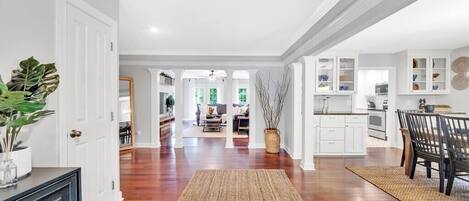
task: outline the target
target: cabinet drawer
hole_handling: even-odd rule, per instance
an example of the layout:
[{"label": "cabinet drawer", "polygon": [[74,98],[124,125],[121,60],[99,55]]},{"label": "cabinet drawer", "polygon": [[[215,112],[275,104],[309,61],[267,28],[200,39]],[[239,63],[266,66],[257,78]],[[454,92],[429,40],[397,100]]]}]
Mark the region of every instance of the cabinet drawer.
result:
[{"label": "cabinet drawer", "polygon": [[323,153],[343,153],[344,151],[344,141],[321,141],[320,144],[320,151]]},{"label": "cabinet drawer", "polygon": [[365,123],[367,118],[367,115],[349,115],[347,116],[346,117],[346,122],[349,123]]},{"label": "cabinet drawer", "polygon": [[321,134],[320,132],[321,138],[321,140],[344,140],[345,129],[343,128],[321,128]]},{"label": "cabinet drawer", "polygon": [[321,121],[320,123],[321,127],[345,127],[345,116],[331,115],[325,115],[321,117]]}]

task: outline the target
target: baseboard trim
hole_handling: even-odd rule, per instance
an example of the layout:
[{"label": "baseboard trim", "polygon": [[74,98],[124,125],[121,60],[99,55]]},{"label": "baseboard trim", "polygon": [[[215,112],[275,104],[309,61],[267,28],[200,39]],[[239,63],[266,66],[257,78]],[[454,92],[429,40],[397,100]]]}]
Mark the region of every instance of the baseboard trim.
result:
[{"label": "baseboard trim", "polygon": [[115,191],[115,200],[118,201],[123,201],[124,199],[122,195],[122,191],[118,190],[119,191]]},{"label": "baseboard trim", "polygon": [[139,148],[160,148],[160,145],[152,143],[135,143],[134,147]]},{"label": "baseboard trim", "polygon": [[315,170],[314,163],[309,163],[305,164],[304,161],[301,161],[300,164],[300,168],[301,166],[302,170],[307,171],[313,171]]},{"label": "baseboard trim", "polygon": [[301,154],[290,151],[290,150],[287,146],[283,146],[283,148],[287,153],[290,157],[291,158],[294,160],[302,159],[301,158]]}]

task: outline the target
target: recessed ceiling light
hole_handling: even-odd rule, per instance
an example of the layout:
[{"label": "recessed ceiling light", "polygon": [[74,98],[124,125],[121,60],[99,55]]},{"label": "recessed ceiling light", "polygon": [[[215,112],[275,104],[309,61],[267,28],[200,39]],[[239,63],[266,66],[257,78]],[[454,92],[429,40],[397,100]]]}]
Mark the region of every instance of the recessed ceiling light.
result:
[{"label": "recessed ceiling light", "polygon": [[149,30],[150,32],[154,33],[158,33],[159,31],[159,29],[155,27],[151,26],[150,25]]}]

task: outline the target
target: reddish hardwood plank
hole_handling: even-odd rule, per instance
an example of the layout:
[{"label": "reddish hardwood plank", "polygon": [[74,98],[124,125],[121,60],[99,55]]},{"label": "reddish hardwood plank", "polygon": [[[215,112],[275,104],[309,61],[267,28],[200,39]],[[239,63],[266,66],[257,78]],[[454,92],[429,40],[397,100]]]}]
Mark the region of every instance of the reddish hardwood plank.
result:
[{"label": "reddish hardwood plank", "polygon": [[224,139],[197,139],[185,138],[184,142],[186,146],[182,149],[173,150],[170,146],[157,149],[137,149],[132,153],[121,155],[121,188],[125,200],[134,201],[138,200],[175,201],[183,191],[189,180],[197,169],[284,169],[295,187],[305,201],[314,200],[371,200],[375,201],[394,200],[394,198],[344,168],[346,166],[375,166],[380,165],[384,166],[399,165],[400,161],[401,151],[393,148],[369,148],[367,157],[329,157],[315,158],[316,171],[302,171],[298,164],[300,162],[291,159],[285,151],[275,155],[265,153],[263,149],[248,150],[246,139],[235,139],[236,149],[224,149]]}]

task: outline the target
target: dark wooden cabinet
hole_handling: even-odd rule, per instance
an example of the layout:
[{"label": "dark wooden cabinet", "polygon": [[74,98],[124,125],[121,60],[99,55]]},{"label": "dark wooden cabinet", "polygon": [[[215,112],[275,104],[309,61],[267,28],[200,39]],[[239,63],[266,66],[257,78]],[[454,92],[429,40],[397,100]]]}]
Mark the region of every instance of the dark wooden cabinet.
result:
[{"label": "dark wooden cabinet", "polygon": [[0,200],[9,201],[81,201],[80,168],[33,168],[33,169],[30,175],[20,180],[15,187],[4,189],[0,189]]}]

